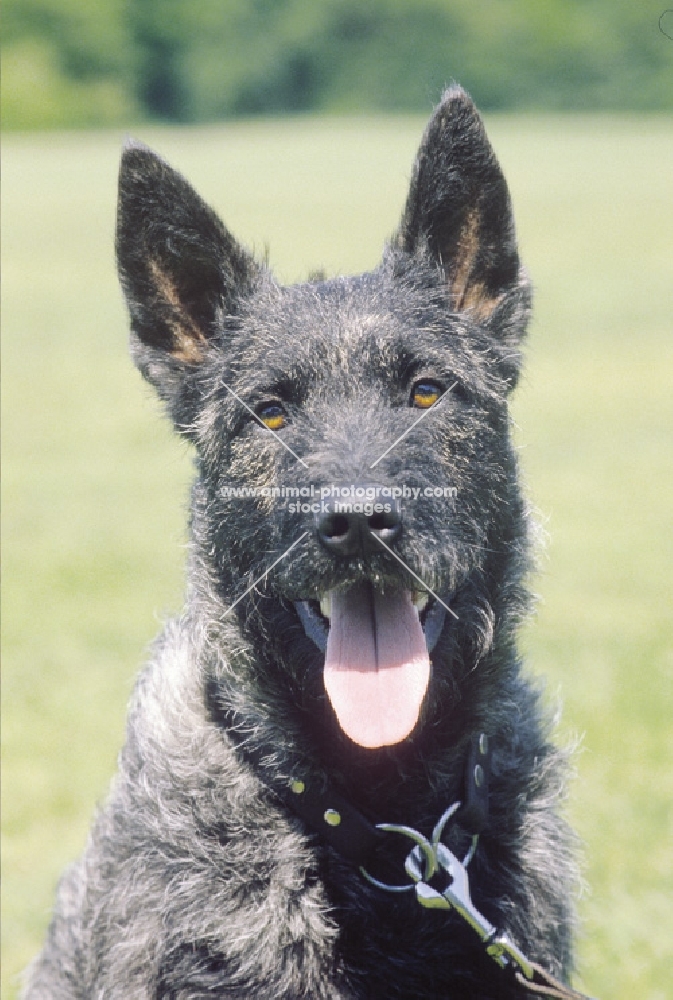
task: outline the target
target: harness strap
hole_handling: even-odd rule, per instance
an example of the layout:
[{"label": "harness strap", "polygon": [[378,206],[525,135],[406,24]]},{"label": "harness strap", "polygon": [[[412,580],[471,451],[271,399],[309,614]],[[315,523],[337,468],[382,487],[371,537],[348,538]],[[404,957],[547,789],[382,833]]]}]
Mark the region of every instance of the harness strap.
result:
[{"label": "harness strap", "polygon": [[231,710],[224,712],[216,707],[217,720],[224,728],[239,754],[271,791],[314,832],[341,855],[357,867],[365,866],[383,839],[383,834],[333,786],[325,774],[318,780],[312,779],[303,773],[296,773],[289,782],[281,782],[269,773],[268,759],[273,755],[272,749],[248,742],[249,735],[235,711]]},{"label": "harness strap", "polygon": [[280,796],[303,821],[341,855],[356,866],[366,865],[383,839],[382,834],[366,817],[332,787],[327,781],[322,789],[305,780],[298,778],[291,781],[288,791],[275,789]]},{"label": "harness strap", "polygon": [[[286,785],[269,775],[265,760],[271,755],[271,751],[247,742],[247,734],[234,711],[220,712],[218,718],[239,753],[271,790],[313,831],[319,834],[325,842],[358,868],[366,868],[376,850],[385,839],[383,833],[335,788],[326,775],[322,775],[319,781],[313,780],[303,773],[297,773]],[[463,782],[462,806],[456,816],[456,821],[465,831],[473,836],[481,832],[488,819],[488,786],[490,757],[487,736],[481,734],[472,739],[468,752]]]}]

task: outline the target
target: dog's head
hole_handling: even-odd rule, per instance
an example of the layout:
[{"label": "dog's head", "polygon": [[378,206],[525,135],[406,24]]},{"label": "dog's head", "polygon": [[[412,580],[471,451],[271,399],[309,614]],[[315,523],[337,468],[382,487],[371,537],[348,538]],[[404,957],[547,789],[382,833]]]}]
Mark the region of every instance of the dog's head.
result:
[{"label": "dog's head", "polygon": [[503,589],[520,575],[523,516],[508,433],[506,397],[518,378],[521,339],[529,311],[529,288],[519,262],[507,187],[472,101],[454,87],[446,92],[422,139],[400,227],[376,272],[282,288],[234,239],[183,178],[147,148],[131,143],[122,158],[117,239],[119,269],[131,316],[133,352],[139,368],[163,398],[178,431],[196,444],[199,467],[193,520],[197,549],[219,591],[224,610],[256,584],[236,610],[257,624],[278,659],[290,660],[286,635],[324,655],[324,684],[343,731],[367,748],[398,743],[414,729],[429,685],[431,657],[472,668],[491,643]]}]

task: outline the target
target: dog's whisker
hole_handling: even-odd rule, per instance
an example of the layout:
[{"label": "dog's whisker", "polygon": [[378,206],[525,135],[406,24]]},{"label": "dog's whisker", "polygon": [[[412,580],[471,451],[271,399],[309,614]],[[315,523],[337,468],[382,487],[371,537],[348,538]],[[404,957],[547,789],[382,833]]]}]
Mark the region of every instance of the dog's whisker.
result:
[{"label": "dog's whisker", "polygon": [[267,577],[273,568],[277,565],[309,534],[306,530],[301,536],[297,539],[243,592],[223,613],[222,617],[226,617],[248,593],[255,589],[258,584]]},{"label": "dog's whisker", "polygon": [[421,585],[430,595],[452,615],[454,619],[459,620],[457,615],[421,578],[409,567],[405,561],[386,544],[380,536],[374,535],[377,540]]}]

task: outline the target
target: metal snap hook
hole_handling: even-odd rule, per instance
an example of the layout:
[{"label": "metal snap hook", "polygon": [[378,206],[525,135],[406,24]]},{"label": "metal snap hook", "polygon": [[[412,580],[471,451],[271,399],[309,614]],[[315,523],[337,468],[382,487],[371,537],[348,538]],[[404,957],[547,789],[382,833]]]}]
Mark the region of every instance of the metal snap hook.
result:
[{"label": "metal snap hook", "polygon": [[[407,857],[405,864],[406,873],[415,881],[404,885],[393,885],[380,881],[368,873],[364,867],[360,867],[361,874],[372,884],[381,889],[391,892],[404,892],[414,889],[417,882],[429,880],[438,869],[438,864],[433,846],[427,838],[412,828],[396,824],[380,823],[376,828],[384,832],[396,833],[406,837],[414,842],[415,846]],[[420,866],[422,861],[426,862],[423,872]],[[414,862],[410,861],[413,856]]]},{"label": "metal snap hook", "polygon": [[439,843],[445,827],[449,820],[457,811],[461,807],[461,802],[457,801],[447,808],[438,821],[433,830],[431,844],[435,853],[438,843]]},{"label": "metal snap hook", "polygon": [[[433,850],[436,857],[438,847],[445,828],[448,822],[460,808],[462,804],[461,801],[457,801],[447,808],[438,821],[434,828],[431,841]],[[471,841],[470,846],[462,862],[463,867],[467,867],[475,854],[479,839],[479,834],[473,834]]]}]

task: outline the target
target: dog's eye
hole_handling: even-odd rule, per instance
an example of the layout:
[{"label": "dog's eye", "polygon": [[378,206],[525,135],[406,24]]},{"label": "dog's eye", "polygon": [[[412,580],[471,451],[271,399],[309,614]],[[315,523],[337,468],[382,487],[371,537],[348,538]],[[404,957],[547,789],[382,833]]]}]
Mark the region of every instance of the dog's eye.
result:
[{"label": "dog's eye", "polygon": [[411,404],[416,407],[423,409],[427,409],[436,403],[442,394],[442,389],[440,385],[433,381],[420,381],[413,386]]},{"label": "dog's eye", "polygon": [[274,403],[265,403],[258,406],[256,412],[264,424],[271,430],[276,431],[284,427],[287,421],[285,411],[281,404],[273,402]]}]

